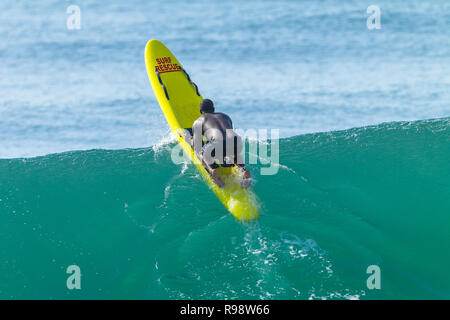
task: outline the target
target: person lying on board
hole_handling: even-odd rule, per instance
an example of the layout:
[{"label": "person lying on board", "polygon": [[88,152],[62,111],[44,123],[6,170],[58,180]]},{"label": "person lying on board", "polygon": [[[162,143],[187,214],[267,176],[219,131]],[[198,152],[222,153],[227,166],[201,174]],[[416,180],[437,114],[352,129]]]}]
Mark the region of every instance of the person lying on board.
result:
[{"label": "person lying on board", "polygon": [[[209,173],[216,184],[220,187],[224,187],[225,183],[219,176],[217,170],[219,166],[228,167],[236,165],[240,167],[242,171],[242,175],[245,181],[250,178],[250,172],[245,169],[244,159],[241,154],[243,146],[241,137],[233,131],[232,122],[231,118],[227,115],[223,113],[215,112],[214,103],[209,99],[203,99],[200,104],[200,111],[202,115],[195,121],[192,128],[193,134],[193,138],[192,145],[197,156],[202,162],[205,168]],[[206,139],[206,143],[202,142]]]}]

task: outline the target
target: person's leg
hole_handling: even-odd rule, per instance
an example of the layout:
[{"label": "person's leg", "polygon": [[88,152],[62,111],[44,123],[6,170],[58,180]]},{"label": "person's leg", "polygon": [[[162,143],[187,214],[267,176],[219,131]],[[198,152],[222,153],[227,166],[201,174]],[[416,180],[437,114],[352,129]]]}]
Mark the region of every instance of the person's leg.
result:
[{"label": "person's leg", "polygon": [[219,166],[215,161],[215,144],[211,142],[209,142],[204,146],[202,156],[202,162],[205,168],[211,176],[214,182],[220,187],[226,186],[222,179],[218,176],[218,174],[217,170]]}]

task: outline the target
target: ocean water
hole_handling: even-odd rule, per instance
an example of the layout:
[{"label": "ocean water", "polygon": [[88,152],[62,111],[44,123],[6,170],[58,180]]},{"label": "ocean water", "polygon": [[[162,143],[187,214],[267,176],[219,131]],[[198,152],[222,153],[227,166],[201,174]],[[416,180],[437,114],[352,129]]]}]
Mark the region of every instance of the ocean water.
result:
[{"label": "ocean water", "polygon": [[[0,159],[0,298],[50,298],[229,299],[391,299],[450,298],[450,235],[450,170],[448,163],[450,152],[449,118],[440,120],[393,123],[335,132],[303,135],[280,140],[281,169],[277,175],[260,175],[259,165],[249,166],[256,179],[255,190],[262,203],[261,217],[256,223],[240,224],[226,210],[204,183],[193,165],[175,165],[170,161],[171,143],[152,148],[109,151],[103,150],[77,151],[27,159]],[[66,268],[71,265],[80,266],[82,274],[81,291],[66,289]],[[372,265],[380,266],[381,273],[381,290],[368,290],[366,269]]]},{"label": "ocean water", "polygon": [[[443,0],[376,1],[381,10],[381,30],[368,30],[366,26],[367,8],[371,1],[183,1],[71,1],[7,1],[0,2],[0,157],[7,158],[42,155],[57,152],[96,148],[119,149],[151,146],[167,135],[168,129],[148,81],[143,57],[146,42],[152,38],[160,40],[176,55],[199,87],[202,95],[214,99],[218,110],[229,113],[238,128],[279,128],[282,138],[300,134],[351,128],[391,121],[429,119],[449,116],[450,87],[450,2]],[[81,9],[81,30],[68,30],[66,8],[76,3]]]},{"label": "ocean water", "polygon": [[[159,2],[130,0],[125,2],[63,1],[7,1],[0,2],[0,299],[34,298],[53,299],[61,298],[225,299],[411,299],[427,298],[450,299],[450,183],[450,1],[377,1],[381,9],[381,30],[368,30],[366,25],[368,1],[231,1]],[[280,171],[274,176],[259,175],[262,164],[250,165],[262,209],[260,221],[248,224],[237,223],[208,189],[191,164],[174,165],[171,160],[169,130],[150,86],[145,69],[144,48],[150,38],[159,39],[171,49],[200,88],[201,95],[214,99],[217,110],[230,114],[237,129],[280,129]],[[66,288],[66,267],[77,264],[82,270],[82,289],[71,291]],[[81,30],[68,30],[66,8],[74,3],[81,8]],[[376,264],[381,270],[381,290],[368,290],[366,268]]]}]

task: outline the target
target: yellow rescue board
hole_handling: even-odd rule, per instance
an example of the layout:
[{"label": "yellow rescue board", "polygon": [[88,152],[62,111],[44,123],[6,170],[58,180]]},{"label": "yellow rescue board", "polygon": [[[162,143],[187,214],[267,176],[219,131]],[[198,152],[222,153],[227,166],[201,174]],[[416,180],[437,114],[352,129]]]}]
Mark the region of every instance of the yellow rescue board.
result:
[{"label": "yellow rescue board", "polygon": [[167,47],[158,40],[151,40],[146,44],[145,59],[148,76],[156,97],[170,127],[177,137],[180,144],[185,152],[196,166],[205,181],[225,207],[235,218],[241,221],[256,220],[259,216],[259,202],[251,187],[245,189],[240,186],[241,178],[237,167],[220,167],[217,172],[227,185],[223,188],[219,188],[214,182],[193,151],[192,147],[185,140],[182,132],[184,128],[191,128],[195,120],[201,116],[199,106],[202,99],[197,87],[191,80],[180,63]]}]

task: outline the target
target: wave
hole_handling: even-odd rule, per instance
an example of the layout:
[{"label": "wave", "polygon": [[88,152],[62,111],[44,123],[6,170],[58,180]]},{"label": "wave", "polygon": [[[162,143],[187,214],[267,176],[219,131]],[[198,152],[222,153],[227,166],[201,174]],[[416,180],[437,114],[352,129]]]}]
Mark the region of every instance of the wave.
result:
[{"label": "wave", "polygon": [[[250,165],[249,169],[256,178],[255,190],[262,202],[261,218],[257,223],[243,224],[238,222],[223,207],[204,183],[192,164],[174,165],[169,153],[176,142],[169,139],[151,149],[97,150],[61,153],[36,158],[0,160],[0,298],[87,298],[212,299],[319,299],[450,298],[449,256],[450,196],[450,118],[424,121],[390,123],[341,131],[303,135],[280,140],[280,169],[276,175],[260,175],[261,164]],[[79,264],[83,275],[83,289],[77,292],[66,289],[66,267]],[[377,264],[381,271],[381,290],[368,290],[366,268]]]}]

